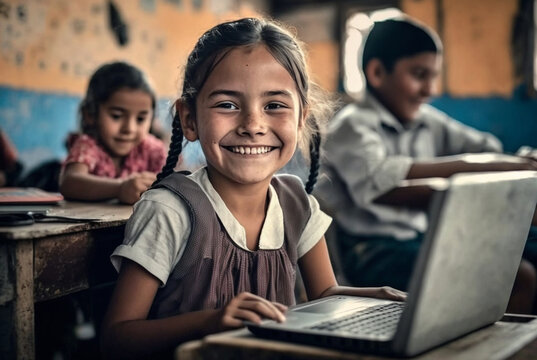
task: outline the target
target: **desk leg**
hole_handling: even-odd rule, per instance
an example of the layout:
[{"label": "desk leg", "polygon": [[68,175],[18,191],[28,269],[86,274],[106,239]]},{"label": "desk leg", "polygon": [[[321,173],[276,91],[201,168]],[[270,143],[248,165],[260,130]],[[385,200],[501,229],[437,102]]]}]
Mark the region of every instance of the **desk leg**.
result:
[{"label": "desk leg", "polygon": [[14,250],[15,280],[15,292],[13,320],[14,326],[16,359],[34,359],[35,355],[34,322],[34,308],[33,251],[33,242],[30,240],[16,241]]}]

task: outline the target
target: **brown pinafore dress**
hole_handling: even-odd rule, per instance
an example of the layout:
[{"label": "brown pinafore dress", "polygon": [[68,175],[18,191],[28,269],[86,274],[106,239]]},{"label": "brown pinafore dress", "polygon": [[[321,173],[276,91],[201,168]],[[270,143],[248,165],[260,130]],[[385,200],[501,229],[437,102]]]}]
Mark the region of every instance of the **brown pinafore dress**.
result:
[{"label": "brown pinafore dress", "polygon": [[299,179],[293,176],[285,175],[274,176],[271,183],[275,189],[283,211],[285,239],[281,248],[272,250],[259,249],[255,251],[244,250],[233,242],[218,217],[209,200],[199,185],[181,173],[174,173],[163,180],[155,187],[166,187],[184,200],[189,210],[191,225],[191,233],[183,255],[171,273],[165,286],[158,290],[149,314],[149,318],[161,318],[197,310],[222,308],[241,292],[247,291],[267,299],[289,305],[295,304],[294,289],[296,277],[297,253],[297,244],[311,214],[308,198]]}]

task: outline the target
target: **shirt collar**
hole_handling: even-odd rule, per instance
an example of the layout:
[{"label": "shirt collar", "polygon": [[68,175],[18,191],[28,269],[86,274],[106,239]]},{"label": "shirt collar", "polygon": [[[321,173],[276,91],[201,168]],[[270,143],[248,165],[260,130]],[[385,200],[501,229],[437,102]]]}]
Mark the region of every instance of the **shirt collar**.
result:
[{"label": "shirt collar", "polygon": [[[235,218],[209,180],[206,167],[203,167],[189,176],[198,184],[207,196],[213,207],[218,217],[234,243],[243,249],[250,251],[247,247],[246,236],[244,227]],[[272,185],[269,185],[269,202],[264,223],[261,230],[258,249],[279,249],[283,244],[284,239],[283,216],[283,212],[281,208],[277,194]]]}]

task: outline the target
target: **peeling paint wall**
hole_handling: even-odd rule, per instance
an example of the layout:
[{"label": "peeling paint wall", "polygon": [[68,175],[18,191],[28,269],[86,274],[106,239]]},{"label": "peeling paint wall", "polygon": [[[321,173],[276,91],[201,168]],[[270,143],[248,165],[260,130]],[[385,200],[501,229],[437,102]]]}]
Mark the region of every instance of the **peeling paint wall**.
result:
[{"label": "peeling paint wall", "polygon": [[159,97],[159,116],[165,128],[169,126],[169,105],[178,95],[181,72],[187,56],[202,33],[212,26],[220,22],[257,14],[254,5],[262,9],[263,1],[259,0],[253,3],[230,0],[117,0],[113,1],[121,22],[127,25],[126,43],[122,46],[117,35],[111,28],[109,2],[104,0],[73,1],[69,0],[0,0],[0,126],[7,134],[18,149],[19,155],[27,171],[43,161],[55,158],[62,159],[66,154],[64,143],[67,134],[78,129],[77,107],[84,94],[90,76],[102,63],[118,60],[128,61],[139,67],[147,74]]},{"label": "peeling paint wall", "polygon": [[127,29],[127,43],[121,47],[110,25],[109,2],[101,0],[89,0],[81,1],[59,0],[41,1],[37,0],[15,1],[1,0],[0,5],[0,19],[0,84],[21,89],[82,95],[91,72],[104,62],[114,60],[127,60],[145,70],[152,80],[160,96],[174,97],[177,93],[178,73],[198,37],[208,28],[221,21],[255,14],[252,8],[245,6],[238,7],[234,1],[156,0],[116,0],[114,4]]}]

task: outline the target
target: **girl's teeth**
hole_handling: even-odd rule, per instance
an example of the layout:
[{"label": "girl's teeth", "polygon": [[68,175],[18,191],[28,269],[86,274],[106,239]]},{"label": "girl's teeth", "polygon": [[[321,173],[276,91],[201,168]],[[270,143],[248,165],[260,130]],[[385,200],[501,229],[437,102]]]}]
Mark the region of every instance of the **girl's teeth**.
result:
[{"label": "girl's teeth", "polygon": [[236,146],[231,148],[233,152],[243,154],[250,154],[254,155],[258,154],[262,154],[266,153],[270,151],[270,147],[264,147],[266,146],[260,147],[250,147]]}]

